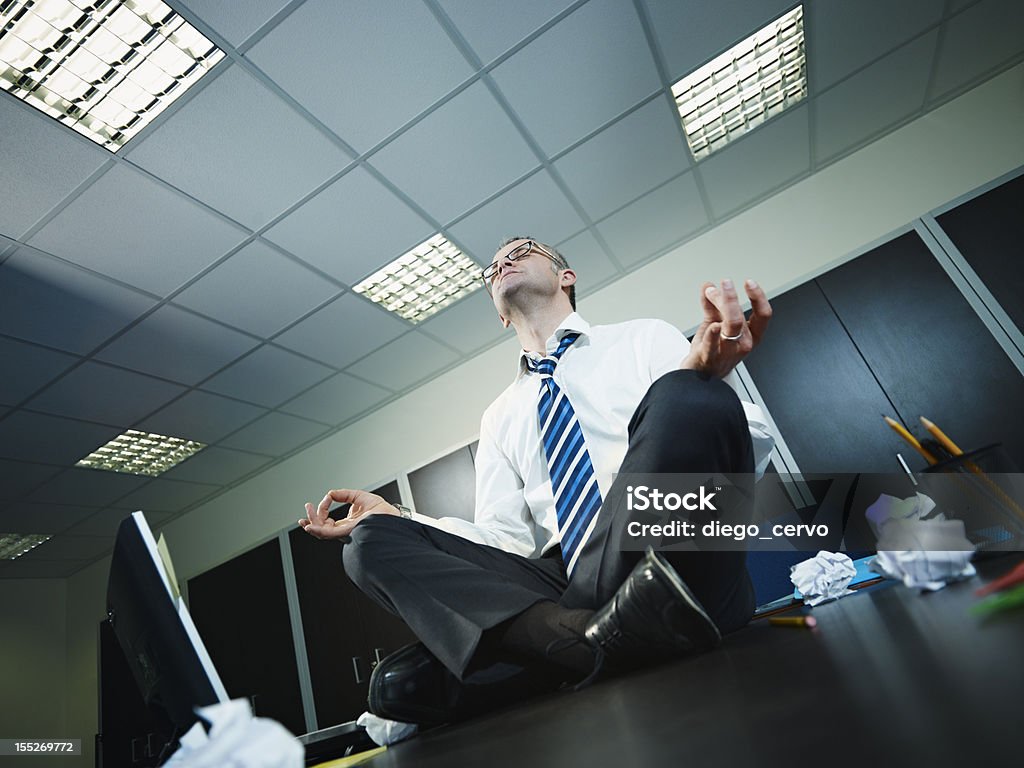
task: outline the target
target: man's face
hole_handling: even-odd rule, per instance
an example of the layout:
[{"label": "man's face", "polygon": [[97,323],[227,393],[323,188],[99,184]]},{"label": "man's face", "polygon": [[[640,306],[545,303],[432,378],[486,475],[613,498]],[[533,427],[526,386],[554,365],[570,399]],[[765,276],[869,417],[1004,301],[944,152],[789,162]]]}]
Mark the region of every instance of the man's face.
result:
[{"label": "man's face", "polygon": [[556,292],[559,288],[559,270],[552,260],[536,245],[525,251],[529,240],[516,240],[502,247],[496,254],[492,263],[493,274],[489,284],[491,295],[500,313],[504,301],[512,297],[516,292],[531,289],[542,292]]}]

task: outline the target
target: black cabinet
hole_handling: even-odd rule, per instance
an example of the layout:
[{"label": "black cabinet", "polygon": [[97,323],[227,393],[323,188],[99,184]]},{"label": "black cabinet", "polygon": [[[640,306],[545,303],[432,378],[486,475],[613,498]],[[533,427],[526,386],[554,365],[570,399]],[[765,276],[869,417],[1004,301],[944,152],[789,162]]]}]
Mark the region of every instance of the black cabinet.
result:
[{"label": "black cabinet", "polygon": [[[353,720],[366,710],[369,675],[377,660],[416,639],[402,620],[364,596],[343,571],[341,541],[318,541],[297,528],[288,533],[318,726],[322,728]],[[393,482],[373,492],[390,501],[399,502],[398,484]],[[334,515],[344,514],[344,509]]]},{"label": "black cabinet", "polygon": [[298,736],[306,732],[279,541],[275,538],[189,580],[189,610],[229,696],[233,698],[245,697],[252,701],[255,715],[275,719]]},{"label": "black cabinet", "polygon": [[408,473],[413,505],[418,513],[434,518],[455,517],[471,521],[475,518],[475,473],[474,460],[476,443],[459,449],[418,469]]},{"label": "black cabinet", "polygon": [[884,414],[892,416],[920,434],[919,415],[936,421],[964,450],[1002,441],[1018,464],[1024,466],[1024,410],[1016,406],[1024,396],[1024,379],[918,236],[911,231],[811,281],[773,299],[774,317],[765,341],[745,363],[802,471],[808,472],[899,472],[895,454],[900,451],[913,469],[923,468],[925,462],[881,421]]},{"label": "black cabinet", "polygon": [[937,217],[938,223],[1020,331],[1024,331],[1024,174]]}]

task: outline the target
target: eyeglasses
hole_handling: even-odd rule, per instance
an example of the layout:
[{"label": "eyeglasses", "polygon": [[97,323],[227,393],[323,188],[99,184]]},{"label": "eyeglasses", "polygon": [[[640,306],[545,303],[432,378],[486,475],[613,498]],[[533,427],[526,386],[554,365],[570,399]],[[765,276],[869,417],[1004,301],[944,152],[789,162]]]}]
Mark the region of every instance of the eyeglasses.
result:
[{"label": "eyeglasses", "polygon": [[496,260],[482,270],[481,277],[486,288],[490,294],[492,281],[499,271],[499,265],[503,262],[515,262],[532,253],[537,252],[545,256],[560,269],[566,268],[564,260],[541,244],[528,239],[501,258]]}]

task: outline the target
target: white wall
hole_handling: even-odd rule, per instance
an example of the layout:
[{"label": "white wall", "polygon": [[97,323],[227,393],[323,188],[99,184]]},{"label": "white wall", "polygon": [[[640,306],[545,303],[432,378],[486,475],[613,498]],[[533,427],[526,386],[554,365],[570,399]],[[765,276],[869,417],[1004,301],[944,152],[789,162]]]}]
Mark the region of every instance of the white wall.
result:
[{"label": "white wall", "polygon": [[[698,322],[698,288],[704,279],[755,277],[772,294],[798,283],[928,211],[1024,164],[1024,66],[1018,66],[675,250],[595,294],[581,297],[581,310],[591,322],[609,322],[639,316],[663,317],[684,329]],[[227,559],[295,522],[302,513],[302,501],[319,499],[330,486],[366,487],[474,437],[484,406],[510,381],[517,345],[511,341],[482,354],[291,459],[170,523],[164,530],[182,581]],[[95,625],[102,619],[106,561],[68,580],[67,679],[71,681],[67,735],[82,738],[89,750],[96,727]],[[37,698],[36,711],[52,698],[47,688],[21,690],[21,696]]]},{"label": "white wall", "polygon": [[0,604],[3,614],[0,624],[0,658],[3,662],[0,704],[0,738],[55,738],[74,737],[67,729],[66,707],[68,699],[66,638],[67,634],[66,579],[12,579],[0,581]]}]

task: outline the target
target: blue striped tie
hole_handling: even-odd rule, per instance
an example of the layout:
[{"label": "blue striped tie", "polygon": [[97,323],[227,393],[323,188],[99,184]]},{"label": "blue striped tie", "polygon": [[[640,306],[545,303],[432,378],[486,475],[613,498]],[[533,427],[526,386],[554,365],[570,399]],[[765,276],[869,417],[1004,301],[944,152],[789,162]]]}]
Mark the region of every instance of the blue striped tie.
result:
[{"label": "blue striped tie", "polygon": [[535,362],[527,358],[527,365],[530,371],[542,375],[538,406],[540,431],[547,459],[556,508],[563,560],[566,564],[567,574],[571,575],[579,553],[590,534],[602,501],[593,468],[575,412],[568,398],[553,379],[553,373],[561,356],[579,337],[579,333],[571,333],[562,338],[557,349],[552,355]]}]

